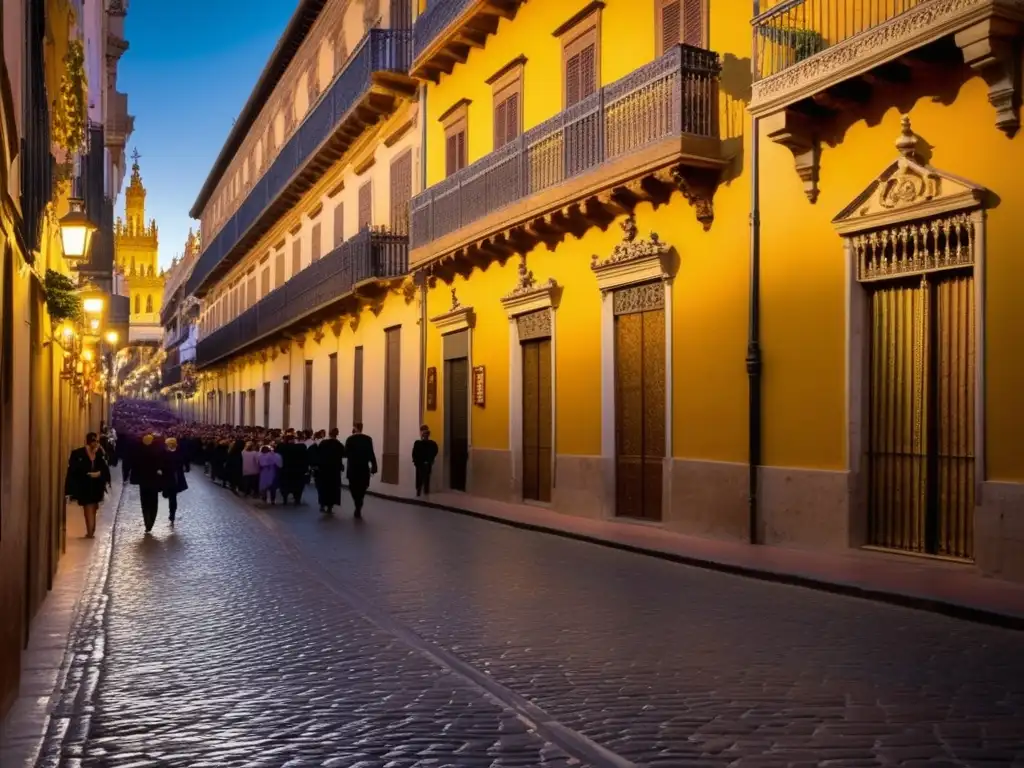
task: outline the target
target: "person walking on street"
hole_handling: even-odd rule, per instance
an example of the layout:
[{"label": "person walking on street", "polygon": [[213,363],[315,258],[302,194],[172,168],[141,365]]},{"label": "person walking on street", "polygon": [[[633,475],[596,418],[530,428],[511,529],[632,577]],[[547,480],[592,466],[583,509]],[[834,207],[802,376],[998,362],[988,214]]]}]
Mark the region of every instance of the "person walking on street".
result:
[{"label": "person walking on street", "polygon": [[242,452],[242,491],[245,496],[250,497],[255,497],[258,491],[260,466],[259,465],[259,453],[253,441],[249,440],[246,444]]},{"label": "person walking on street", "polygon": [[369,486],[371,476],[377,474],[377,463],[373,446],[372,438],[362,433],[363,427],[361,421],[353,424],[353,432],[347,439],[345,443],[345,454],[347,458],[347,477],[349,489],[354,503],[354,517],[358,519],[362,517],[361,513],[366,492]]},{"label": "person walking on street", "polygon": [[415,470],[415,480],[416,496],[420,497],[421,493],[430,496],[430,479],[433,465],[438,453],[438,444],[430,438],[430,431],[428,425],[422,425],[420,429],[420,439],[414,442],[412,453],[412,459]]},{"label": "person walking on street", "polygon": [[84,446],[73,450],[70,455],[65,481],[65,494],[82,506],[86,527],[86,538],[94,538],[98,507],[111,481],[109,468],[97,436],[95,432],[89,432],[86,437]]},{"label": "person walking on street", "polygon": [[320,441],[316,451],[317,461],[317,468],[315,477],[320,511],[325,514],[333,514],[333,507],[341,505],[341,474],[344,467],[345,447],[338,438],[339,430],[332,427],[329,437]]},{"label": "person walking on street", "polygon": [[157,517],[159,505],[159,497],[165,486],[164,453],[155,441],[154,435],[150,433],[142,438],[141,445],[131,464],[130,479],[131,484],[138,486],[146,534],[150,533]]},{"label": "person walking on street", "polygon": [[163,492],[164,497],[168,500],[169,516],[169,522],[173,526],[175,522],[177,509],[177,495],[188,489],[185,474],[190,468],[187,458],[179,448],[177,438],[169,437],[165,442],[164,468],[165,486]]},{"label": "person walking on street", "polygon": [[269,444],[265,444],[261,447],[258,459],[259,463],[259,483],[258,487],[260,498],[267,501],[272,505],[276,503],[279,473],[283,465],[283,460],[281,454],[273,450]]}]

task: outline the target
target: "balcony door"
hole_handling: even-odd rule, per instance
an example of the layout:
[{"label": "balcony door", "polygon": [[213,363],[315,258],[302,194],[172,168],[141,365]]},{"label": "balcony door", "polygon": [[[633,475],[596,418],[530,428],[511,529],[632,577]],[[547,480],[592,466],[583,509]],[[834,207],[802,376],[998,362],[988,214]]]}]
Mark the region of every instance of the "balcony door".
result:
[{"label": "balcony door", "polygon": [[384,431],[383,439],[381,481],[385,483],[394,484],[399,483],[400,449],[401,373],[401,326],[387,329],[385,334]]}]

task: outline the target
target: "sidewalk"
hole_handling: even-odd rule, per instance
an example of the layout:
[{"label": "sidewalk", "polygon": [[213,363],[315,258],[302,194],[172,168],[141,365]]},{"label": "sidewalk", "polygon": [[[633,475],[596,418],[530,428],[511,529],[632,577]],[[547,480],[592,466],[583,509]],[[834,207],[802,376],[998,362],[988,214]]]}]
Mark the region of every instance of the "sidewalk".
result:
[{"label": "sidewalk", "polygon": [[100,509],[95,539],[84,539],[85,527],[80,507],[72,503],[68,504],[66,550],[59,563],[52,588],[32,623],[28,646],[22,654],[22,672],[19,696],[11,710],[0,726],[0,765],[4,768],[32,768],[35,764],[48,728],[56,697],[63,687],[70,665],[68,642],[77,619],[86,587],[99,576],[96,568],[109,557],[112,523],[122,490],[120,466],[112,469],[112,488]]},{"label": "sidewalk", "polygon": [[561,514],[541,507],[485,499],[454,492],[433,493],[428,501],[404,496],[373,493],[381,498],[473,516],[521,528],[549,533],[725,572],[872,599],[949,615],[964,619],[1024,630],[1024,585],[983,577],[971,565],[864,550],[851,550],[841,553],[826,553],[773,546],[759,546],[674,533],[655,526],[612,520],[596,520]]}]

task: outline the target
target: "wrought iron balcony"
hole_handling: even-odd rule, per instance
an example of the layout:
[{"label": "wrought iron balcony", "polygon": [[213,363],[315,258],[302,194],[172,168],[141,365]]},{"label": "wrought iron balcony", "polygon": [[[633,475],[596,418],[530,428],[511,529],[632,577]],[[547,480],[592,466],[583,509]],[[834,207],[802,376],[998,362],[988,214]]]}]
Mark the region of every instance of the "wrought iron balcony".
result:
[{"label": "wrought iron balcony", "polygon": [[181,382],[182,378],[182,372],[180,363],[162,367],[161,372],[161,387],[167,387],[172,386]]},{"label": "wrought iron balcony", "polygon": [[379,229],[364,229],[357,234],[271,292],[237,317],[199,341],[196,353],[198,367],[205,367],[285,330],[354,293],[363,284],[400,277],[408,271],[408,237]]},{"label": "wrought iron balcony", "polygon": [[416,85],[407,74],[411,59],[411,30],[372,29],[365,36],[319,101],[281,149],[269,168],[251,189],[238,209],[206,246],[186,284],[186,294],[197,293],[228,268],[315,184],[325,170],[338,160],[367,127],[395,109],[399,98],[415,96]]},{"label": "wrought iron balcony", "polygon": [[413,35],[413,65],[411,74],[415,77],[437,81],[441,72],[450,73],[457,62],[464,62],[470,48],[483,47],[486,37],[496,32],[500,18],[513,18],[518,7],[523,0],[430,0],[426,9],[415,21]]},{"label": "wrought iron balcony", "polygon": [[868,100],[875,82],[907,82],[918,66],[949,60],[959,65],[962,60],[979,71],[990,85],[990,99],[997,110],[997,127],[1012,135],[1020,124],[1016,114],[1018,84],[1015,80],[1018,53],[1014,52],[1024,24],[1024,11],[1018,3],[1007,3],[1002,0],[968,0],[953,3],[942,0],[887,0],[878,3],[855,0],[763,0],[754,4],[754,80],[750,109],[757,116],[770,115],[809,99],[814,101],[813,109],[800,111],[815,114],[846,110]]},{"label": "wrought iron balcony", "polygon": [[170,350],[176,347],[182,343],[188,338],[191,327],[191,324],[183,321],[180,328],[175,328],[169,333],[165,330],[164,339],[164,348]]},{"label": "wrought iron balcony", "polygon": [[[717,53],[680,44],[661,57],[519,136],[514,140],[417,195],[410,203],[412,266],[473,245],[496,233],[536,221],[551,211],[559,211],[626,182],[680,164],[716,170],[724,165],[717,127],[719,61]],[[529,233],[520,233],[520,243]]]}]

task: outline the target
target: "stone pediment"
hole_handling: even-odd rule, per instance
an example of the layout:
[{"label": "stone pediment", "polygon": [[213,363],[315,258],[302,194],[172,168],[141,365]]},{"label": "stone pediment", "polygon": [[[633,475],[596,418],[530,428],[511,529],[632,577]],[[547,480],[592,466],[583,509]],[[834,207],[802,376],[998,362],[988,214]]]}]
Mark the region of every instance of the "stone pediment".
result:
[{"label": "stone pediment", "polygon": [[603,259],[596,255],[592,257],[591,268],[597,278],[598,286],[602,293],[640,283],[668,279],[671,275],[672,248],[661,241],[656,233],[651,233],[648,239],[638,239],[638,233],[635,217],[630,213],[620,225],[623,232],[623,240],[614,247],[611,254]]},{"label": "stone pediment", "polygon": [[902,133],[896,144],[901,156],[890,164],[848,205],[831,221],[840,234],[847,235],[866,230],[883,227],[913,219],[922,219],[953,212],[964,211],[981,207],[988,195],[985,188],[954,175],[940,170],[922,160],[917,150],[918,139],[911,130],[909,116],[902,118]]}]

